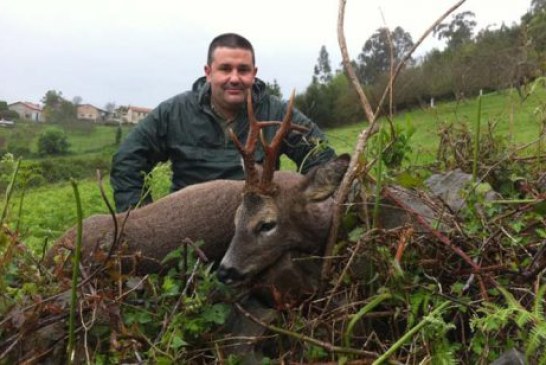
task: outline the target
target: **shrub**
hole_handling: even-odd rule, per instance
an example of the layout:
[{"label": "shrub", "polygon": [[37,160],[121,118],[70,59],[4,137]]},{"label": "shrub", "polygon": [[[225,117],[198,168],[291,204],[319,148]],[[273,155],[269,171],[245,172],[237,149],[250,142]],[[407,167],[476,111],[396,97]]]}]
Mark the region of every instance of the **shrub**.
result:
[{"label": "shrub", "polygon": [[62,155],[67,153],[70,146],[66,135],[64,131],[58,128],[54,127],[47,127],[42,133],[39,138],[38,143],[38,153],[43,156],[48,155]]},{"label": "shrub", "polygon": [[17,112],[10,110],[4,110],[0,111],[0,119],[11,120],[19,119],[19,115]]},{"label": "shrub", "polygon": [[122,129],[121,125],[118,124],[117,129],[116,127],[115,138],[115,145],[118,146],[120,145],[122,138]]},{"label": "shrub", "polygon": [[[92,155],[94,156],[63,157],[43,159],[44,160],[23,160],[21,164],[19,175],[26,176],[26,182],[27,186],[32,187],[43,186],[43,185],[67,181],[71,178],[80,179],[95,178],[97,169],[101,171],[103,175],[107,175],[110,168],[111,157],[108,155]],[[8,186],[6,182],[0,179],[0,192]],[[0,165],[0,175],[5,174]]]}]

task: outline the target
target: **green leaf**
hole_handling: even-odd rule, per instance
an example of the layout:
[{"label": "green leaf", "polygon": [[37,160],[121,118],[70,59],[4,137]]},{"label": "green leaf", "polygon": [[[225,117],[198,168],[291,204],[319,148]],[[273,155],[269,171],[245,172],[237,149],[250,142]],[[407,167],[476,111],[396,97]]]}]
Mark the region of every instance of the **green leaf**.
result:
[{"label": "green leaf", "polygon": [[222,325],[225,321],[229,313],[229,307],[224,304],[215,304],[206,308],[203,312],[202,316],[206,321],[217,324]]},{"label": "green leaf", "polygon": [[184,346],[188,346],[189,345],[181,336],[177,335],[172,338],[171,347],[175,349],[177,349]]},{"label": "green leaf", "polygon": [[157,357],[154,359],[154,363],[157,365],[169,365],[173,364],[173,362],[170,358],[163,356],[159,356],[161,357]]},{"label": "green leaf", "polygon": [[163,265],[171,260],[177,260],[181,258],[182,256],[182,250],[183,249],[179,248],[168,253],[161,262]]},{"label": "green leaf", "polygon": [[139,323],[143,324],[150,323],[153,319],[150,313],[142,311],[143,312],[139,312],[137,316],[138,320]]},{"label": "green leaf", "polygon": [[349,241],[354,242],[358,242],[358,241],[364,233],[364,227],[358,227],[354,229],[349,233]]},{"label": "green leaf", "polygon": [[171,277],[167,276],[166,278],[165,276],[162,286],[163,292],[168,295],[177,295],[179,292],[180,286],[178,281],[175,281],[175,279]]}]

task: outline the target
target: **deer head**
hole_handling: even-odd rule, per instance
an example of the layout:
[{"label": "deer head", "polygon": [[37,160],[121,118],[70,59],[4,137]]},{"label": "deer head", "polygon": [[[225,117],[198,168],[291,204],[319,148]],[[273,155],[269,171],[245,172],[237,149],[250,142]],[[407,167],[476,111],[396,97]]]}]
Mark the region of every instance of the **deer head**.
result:
[{"label": "deer head", "polygon": [[[294,96],[294,92],[291,97],[286,115],[282,122],[260,122],[255,119],[250,98],[248,98],[249,132],[245,147],[241,144],[233,133],[231,135],[243,158],[246,180],[242,201],[235,214],[235,232],[228,249],[219,266],[218,273],[220,280],[232,285],[244,284],[264,270],[269,269],[282,257],[290,251],[300,254],[321,255],[330,229],[333,199],[331,197],[348,167],[349,155],[344,155],[311,171],[306,176],[279,172],[273,180],[276,161],[283,139],[290,129],[303,129],[291,123]],[[254,156],[258,136],[260,136],[265,155],[261,176],[255,165]],[[261,128],[281,124],[270,145],[264,139]],[[285,183],[288,178],[291,182]]]}]

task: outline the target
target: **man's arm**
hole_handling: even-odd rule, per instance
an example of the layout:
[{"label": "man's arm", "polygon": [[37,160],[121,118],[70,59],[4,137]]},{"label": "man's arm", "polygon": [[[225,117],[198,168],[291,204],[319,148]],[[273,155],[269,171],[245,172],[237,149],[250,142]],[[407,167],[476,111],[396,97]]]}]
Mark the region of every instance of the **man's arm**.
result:
[{"label": "man's arm", "polygon": [[161,118],[160,107],[155,109],[132,130],[114,155],[112,161],[112,166],[110,174],[110,180],[113,191],[117,211],[122,212],[141,203],[145,204],[151,202],[151,196],[148,194],[143,198],[144,188],[144,176],[149,173],[156,164],[167,159],[164,146],[165,140],[162,130],[165,124]]}]

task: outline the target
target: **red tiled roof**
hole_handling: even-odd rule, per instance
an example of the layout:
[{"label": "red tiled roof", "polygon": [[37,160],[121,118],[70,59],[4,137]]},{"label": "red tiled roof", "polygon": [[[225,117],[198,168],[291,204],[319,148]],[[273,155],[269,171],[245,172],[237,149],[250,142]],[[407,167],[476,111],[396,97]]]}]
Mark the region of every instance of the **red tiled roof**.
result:
[{"label": "red tiled roof", "polygon": [[38,104],[33,103],[29,102],[22,102],[18,101],[20,102],[16,102],[9,105],[10,106],[17,104],[22,104],[28,108],[34,110],[41,111],[42,109],[40,105]]}]

